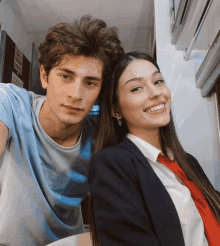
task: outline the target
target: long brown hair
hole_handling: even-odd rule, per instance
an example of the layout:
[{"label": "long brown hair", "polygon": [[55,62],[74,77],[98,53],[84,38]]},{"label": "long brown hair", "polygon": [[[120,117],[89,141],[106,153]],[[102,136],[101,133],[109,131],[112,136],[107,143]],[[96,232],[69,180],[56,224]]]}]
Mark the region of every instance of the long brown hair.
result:
[{"label": "long brown hair", "polygon": [[[115,69],[112,84],[108,84],[104,92],[100,98],[100,106],[101,104],[99,122],[100,126],[97,134],[96,149],[96,153],[104,148],[109,147],[118,143],[123,139],[128,132],[128,129],[124,121],[120,128],[117,123],[116,119],[112,117],[112,111],[116,108],[118,101],[117,91],[118,85],[119,80],[122,74],[130,63],[135,60],[146,60],[151,62],[160,71],[159,67],[153,58],[148,55],[144,53],[138,52],[131,52],[124,55],[123,59],[118,63]],[[170,122],[166,126],[160,127],[160,139],[163,153],[167,157],[167,149],[170,149],[172,152],[175,160],[185,173],[188,179],[195,182],[201,190],[214,214],[220,223],[220,198],[210,183],[205,179],[189,165],[189,157],[181,145],[178,139],[175,129],[172,113],[170,113]],[[97,232],[96,228],[95,217],[92,194],[91,193],[89,204],[90,228],[91,233],[93,242],[93,246],[97,246],[101,244],[99,244]]]}]

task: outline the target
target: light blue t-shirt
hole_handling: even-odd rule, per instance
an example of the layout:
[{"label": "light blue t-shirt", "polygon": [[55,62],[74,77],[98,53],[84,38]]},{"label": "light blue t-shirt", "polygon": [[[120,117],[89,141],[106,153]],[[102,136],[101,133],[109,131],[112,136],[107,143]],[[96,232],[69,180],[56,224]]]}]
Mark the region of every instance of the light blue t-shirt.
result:
[{"label": "light blue t-shirt", "polygon": [[12,246],[26,246],[45,245],[65,237],[76,234],[81,233],[83,224],[80,204],[84,197],[88,194],[89,190],[87,179],[89,161],[92,149],[92,134],[94,131],[95,124],[91,118],[87,117],[83,123],[83,130],[79,141],[75,146],[68,148],[59,145],[49,137],[40,124],[39,119],[39,113],[46,96],[40,96],[20,88],[12,84],[0,84],[0,120],[5,123],[9,131],[5,150],[3,154],[0,158],[0,244],[4,244]]}]

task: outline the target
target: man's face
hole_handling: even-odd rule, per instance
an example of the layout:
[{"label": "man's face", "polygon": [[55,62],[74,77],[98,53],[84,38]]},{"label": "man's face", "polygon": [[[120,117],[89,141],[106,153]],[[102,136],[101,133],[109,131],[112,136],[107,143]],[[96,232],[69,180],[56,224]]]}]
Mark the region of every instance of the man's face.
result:
[{"label": "man's face", "polygon": [[44,107],[47,113],[47,117],[55,123],[63,125],[74,125],[81,124],[81,122],[89,113],[100,92],[102,83],[102,72],[103,66],[102,62],[96,59],[82,56],[74,56],[66,55],[63,59],[59,65],[51,69],[47,77],[42,65],[41,70],[41,80],[43,88],[47,89],[47,93]]}]

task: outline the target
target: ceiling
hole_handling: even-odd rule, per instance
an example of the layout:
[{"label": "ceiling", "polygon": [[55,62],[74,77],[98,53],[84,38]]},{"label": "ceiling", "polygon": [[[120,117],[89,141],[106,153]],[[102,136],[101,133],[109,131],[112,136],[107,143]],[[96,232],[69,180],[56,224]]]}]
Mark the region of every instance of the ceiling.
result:
[{"label": "ceiling", "polygon": [[125,51],[138,50],[151,53],[151,48],[154,35],[154,0],[117,0],[113,1],[95,0],[91,1],[87,0],[7,0],[8,5],[9,5],[18,19],[24,26],[28,34],[31,34],[34,38],[34,42],[38,45],[42,42],[49,28],[54,25],[61,22],[70,22],[76,18],[80,17],[83,15],[90,14],[95,17],[100,18],[106,21],[109,26],[117,26],[119,29],[119,34],[123,44]]}]

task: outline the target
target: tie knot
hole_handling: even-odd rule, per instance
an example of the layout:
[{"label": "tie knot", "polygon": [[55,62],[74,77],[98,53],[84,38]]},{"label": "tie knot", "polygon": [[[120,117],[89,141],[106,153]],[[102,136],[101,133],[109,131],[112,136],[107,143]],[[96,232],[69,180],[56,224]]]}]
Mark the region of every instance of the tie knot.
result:
[{"label": "tie knot", "polygon": [[170,169],[183,181],[187,178],[184,172],[179,166],[179,165],[172,160],[166,157],[161,154],[159,154],[157,160],[166,166]]}]

